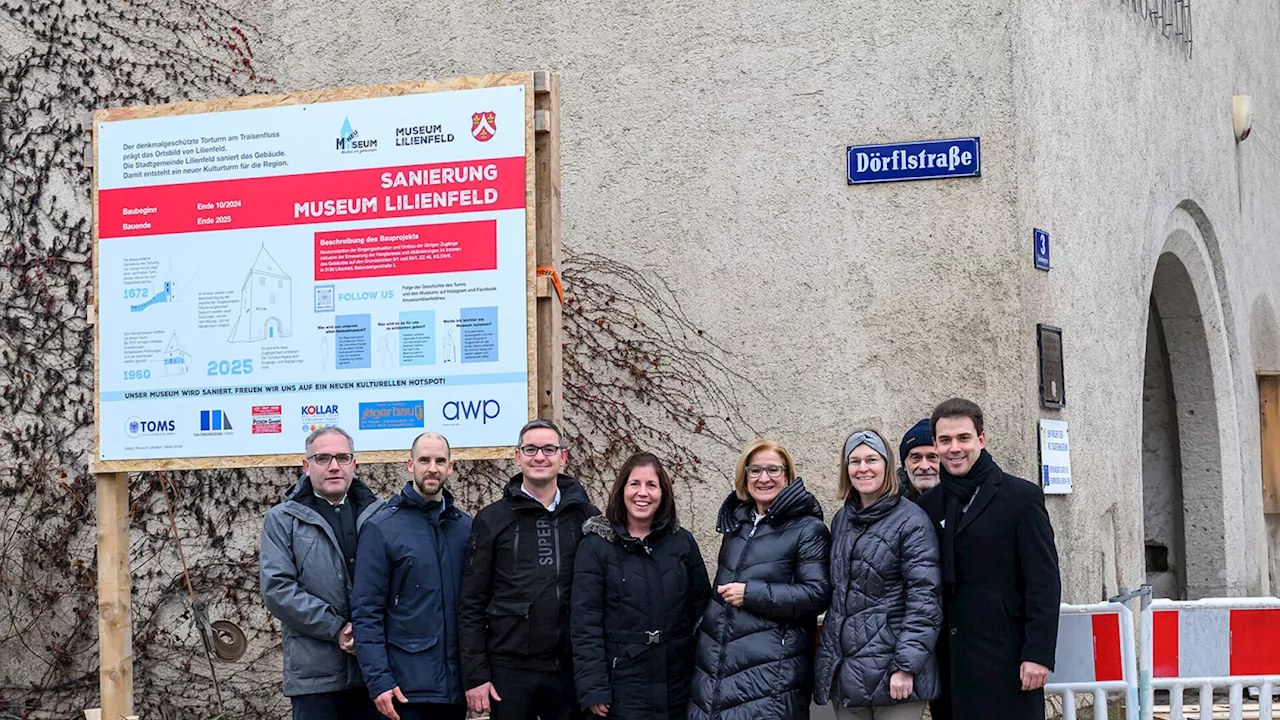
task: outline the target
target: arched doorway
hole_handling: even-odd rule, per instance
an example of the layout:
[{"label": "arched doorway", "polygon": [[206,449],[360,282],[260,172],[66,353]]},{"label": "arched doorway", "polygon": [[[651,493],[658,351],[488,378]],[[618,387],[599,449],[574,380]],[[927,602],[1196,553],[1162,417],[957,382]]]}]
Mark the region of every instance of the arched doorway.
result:
[{"label": "arched doorway", "polygon": [[1155,264],[1149,302],[1145,352],[1142,415],[1142,488],[1147,581],[1151,583],[1157,597],[1185,599],[1234,594],[1232,561],[1224,526],[1229,520],[1224,503],[1224,459],[1221,423],[1230,419],[1220,417],[1220,394],[1231,394],[1214,364],[1226,364],[1221,339],[1221,321],[1209,263],[1204,262],[1203,244],[1189,216],[1180,214],[1185,223],[1177,222]]}]

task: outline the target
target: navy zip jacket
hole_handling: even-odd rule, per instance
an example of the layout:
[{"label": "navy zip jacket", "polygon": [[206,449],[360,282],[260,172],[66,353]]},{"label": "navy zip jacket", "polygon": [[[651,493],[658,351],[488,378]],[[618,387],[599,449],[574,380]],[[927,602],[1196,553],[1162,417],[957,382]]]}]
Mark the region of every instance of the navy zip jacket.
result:
[{"label": "navy zip jacket", "polygon": [[442,502],[426,502],[408,482],[402,492],[388,501],[384,508],[366,522],[361,532],[352,594],[352,622],[358,660],[372,699],[398,686],[410,703],[462,704],[464,700],[458,649],[458,616],[463,560],[473,519],[455,506],[452,494],[445,489]]}]

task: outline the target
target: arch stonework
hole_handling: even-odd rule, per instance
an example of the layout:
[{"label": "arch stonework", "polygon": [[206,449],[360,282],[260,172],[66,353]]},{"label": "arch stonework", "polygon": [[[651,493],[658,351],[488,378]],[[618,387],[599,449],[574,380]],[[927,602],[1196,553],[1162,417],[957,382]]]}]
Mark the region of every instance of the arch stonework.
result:
[{"label": "arch stonework", "polygon": [[1160,235],[1153,239],[1146,257],[1144,297],[1149,298],[1143,324],[1144,334],[1150,321],[1161,323],[1176,409],[1183,503],[1186,556],[1185,579],[1188,598],[1247,594],[1251,584],[1245,556],[1251,547],[1243,523],[1243,474],[1238,433],[1236,387],[1229,334],[1224,316],[1218,279],[1224,276],[1201,231],[1209,222],[1202,212],[1194,217],[1185,201],[1170,214]]}]

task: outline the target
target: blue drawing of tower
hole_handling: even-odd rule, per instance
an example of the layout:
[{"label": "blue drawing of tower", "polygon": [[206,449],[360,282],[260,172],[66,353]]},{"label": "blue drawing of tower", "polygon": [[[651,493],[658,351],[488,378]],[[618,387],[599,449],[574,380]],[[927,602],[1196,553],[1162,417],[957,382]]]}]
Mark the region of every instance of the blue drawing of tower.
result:
[{"label": "blue drawing of tower", "polygon": [[147,301],[130,307],[130,312],[140,312],[154,304],[166,302],[171,302],[173,297],[173,284],[170,280],[163,283],[163,290],[149,298]]}]

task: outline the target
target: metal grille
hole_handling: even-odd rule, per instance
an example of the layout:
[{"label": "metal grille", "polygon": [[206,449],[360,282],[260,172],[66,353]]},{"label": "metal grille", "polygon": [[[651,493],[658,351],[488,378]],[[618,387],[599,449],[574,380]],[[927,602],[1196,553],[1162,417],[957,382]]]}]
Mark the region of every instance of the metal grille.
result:
[{"label": "metal grille", "polygon": [[1165,37],[1180,45],[1182,50],[1187,58],[1192,57],[1193,41],[1191,0],[1120,0],[1120,4],[1149,21],[1153,27]]}]

